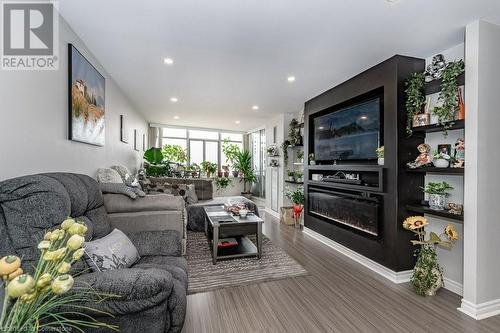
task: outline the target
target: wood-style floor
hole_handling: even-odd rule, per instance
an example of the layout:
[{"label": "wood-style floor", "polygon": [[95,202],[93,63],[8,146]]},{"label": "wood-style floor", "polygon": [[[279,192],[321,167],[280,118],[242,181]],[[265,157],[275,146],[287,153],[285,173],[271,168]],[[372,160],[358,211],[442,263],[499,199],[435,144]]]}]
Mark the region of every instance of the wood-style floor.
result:
[{"label": "wood-style floor", "polygon": [[292,227],[281,225],[267,214],[264,232],[268,237],[304,266],[311,275],[275,281],[218,290],[188,296],[187,316],[183,332],[331,332],[496,332],[500,332],[500,315],[479,322],[463,314],[456,309],[460,304],[460,296],[443,289],[439,291],[437,296],[424,298],[416,295],[407,284],[396,285]]}]

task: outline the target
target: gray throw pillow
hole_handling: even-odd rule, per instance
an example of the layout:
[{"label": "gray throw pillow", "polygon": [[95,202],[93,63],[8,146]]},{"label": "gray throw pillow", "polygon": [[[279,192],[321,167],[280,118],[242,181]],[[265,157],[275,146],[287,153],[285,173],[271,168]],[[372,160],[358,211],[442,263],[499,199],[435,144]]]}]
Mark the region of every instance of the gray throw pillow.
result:
[{"label": "gray throw pillow", "polygon": [[115,228],[111,233],[106,236],[96,240],[84,243],[85,253],[85,261],[90,266],[93,271],[100,272],[110,270],[130,267],[140,259],[139,253],[134,245],[126,235],[121,231]]},{"label": "gray throw pillow", "polygon": [[194,184],[190,184],[188,185],[187,186],[187,195],[186,200],[187,204],[193,204],[198,202],[198,198],[195,190],[195,186]]},{"label": "gray throw pillow", "polygon": [[132,174],[127,167],[120,165],[115,165],[110,168],[118,172],[123,181],[127,186],[138,187],[140,186],[137,176]]},{"label": "gray throw pillow", "polygon": [[117,171],[110,168],[99,168],[97,171],[97,175],[96,175],[98,183],[122,183],[123,185],[123,181],[120,175]]},{"label": "gray throw pillow", "polygon": [[[127,196],[131,198],[132,199],[136,199],[138,195],[139,194],[134,191],[134,189],[129,187],[122,183],[101,183],[100,186],[101,191],[104,195],[105,193],[118,194],[122,194]],[[145,196],[144,192],[141,191],[144,196]]]}]

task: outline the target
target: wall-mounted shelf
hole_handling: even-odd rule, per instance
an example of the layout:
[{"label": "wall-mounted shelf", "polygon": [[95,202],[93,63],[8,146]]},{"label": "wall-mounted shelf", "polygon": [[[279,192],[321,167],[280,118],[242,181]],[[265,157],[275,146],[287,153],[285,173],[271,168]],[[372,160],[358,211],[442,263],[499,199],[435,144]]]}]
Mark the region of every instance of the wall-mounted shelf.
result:
[{"label": "wall-mounted shelf", "polygon": [[[439,80],[435,80],[428,82],[426,82],[425,87],[425,93],[426,95],[430,95],[441,92],[441,85],[442,81],[440,78]],[[465,85],[465,73],[460,75],[457,79],[459,87]]]},{"label": "wall-mounted shelf", "polygon": [[406,209],[411,212],[421,213],[422,214],[427,214],[442,217],[450,219],[457,221],[457,223],[463,223],[464,218],[463,215],[452,214],[445,210],[440,211],[438,210],[434,210],[427,206],[419,205],[406,205]]},{"label": "wall-mounted shelf", "polygon": [[304,146],[302,145],[291,145],[287,146],[287,148],[301,148]]},{"label": "wall-mounted shelf", "polygon": [[[438,124],[432,124],[432,125],[413,127],[413,129],[412,129],[414,133],[427,133],[438,132],[443,131],[443,126],[442,126]],[[465,120],[456,120],[452,122],[451,123],[450,121],[451,125],[448,129],[449,130],[464,129],[465,127]]]},{"label": "wall-mounted shelf", "polygon": [[464,175],[464,168],[445,168],[427,167],[423,167],[415,169],[407,168],[407,172],[426,173],[439,174],[452,175],[456,175],[461,176],[459,175]]},{"label": "wall-mounted shelf", "polygon": [[384,166],[374,165],[348,165],[338,164],[336,165],[309,165],[307,166],[309,170],[322,170],[326,171],[333,170],[339,170],[360,171],[378,171],[384,168],[382,167]]},{"label": "wall-mounted shelf", "polygon": [[286,183],[295,184],[301,185],[305,183],[302,182],[299,182],[295,181],[285,180]]}]

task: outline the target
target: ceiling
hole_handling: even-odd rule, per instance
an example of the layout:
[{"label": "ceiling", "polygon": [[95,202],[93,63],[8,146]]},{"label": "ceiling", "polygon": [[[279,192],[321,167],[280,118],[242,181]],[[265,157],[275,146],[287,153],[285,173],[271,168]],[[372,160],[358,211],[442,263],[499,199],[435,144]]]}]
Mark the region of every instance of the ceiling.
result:
[{"label": "ceiling", "polygon": [[[145,0],[61,0],[60,13],[92,51],[135,106],[149,122],[237,130],[248,130],[260,126],[275,114],[300,112],[305,101],[395,54],[426,57],[464,41],[464,25],[479,18],[500,24],[500,0],[400,0],[392,3],[385,0]],[[174,59],[173,66],[162,63],[165,56]],[[286,81],[291,74],[297,79],[292,84]],[[171,103],[170,97],[178,97],[178,103]],[[259,111],[252,110],[252,105],[259,105]]]}]

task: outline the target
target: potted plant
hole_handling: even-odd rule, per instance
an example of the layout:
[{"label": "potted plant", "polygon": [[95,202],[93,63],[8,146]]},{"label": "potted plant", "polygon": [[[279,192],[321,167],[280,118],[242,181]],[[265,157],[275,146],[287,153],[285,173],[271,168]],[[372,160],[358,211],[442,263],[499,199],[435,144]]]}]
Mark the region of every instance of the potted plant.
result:
[{"label": "potted plant", "polygon": [[239,170],[235,166],[237,162],[237,158],[239,153],[240,153],[240,149],[238,145],[230,143],[229,140],[225,139],[222,145],[222,150],[226,157],[226,162],[230,164],[232,166],[233,170],[233,177],[238,177],[239,173]]},{"label": "potted plant", "polygon": [[433,161],[432,162],[435,167],[440,168],[445,168],[449,167],[450,163],[452,160],[451,156],[445,153],[436,151],[433,157]]},{"label": "potted plant", "polygon": [[448,192],[454,188],[444,181],[442,182],[431,182],[427,184],[424,188],[422,188],[425,193],[429,194],[429,205],[431,209],[438,210],[443,210],[445,209],[447,197],[451,194]]},{"label": "potted plant", "polygon": [[295,181],[298,183],[302,183],[303,181],[303,173],[300,171],[296,171],[294,174]]},{"label": "potted plant", "polygon": [[187,161],[187,153],[185,149],[184,149],[179,145],[172,145],[166,144],[168,145],[164,145],[162,149],[162,153],[165,159],[171,162],[174,162],[181,165],[186,163]]},{"label": "potted plant", "polygon": [[292,146],[298,146],[302,145],[302,137],[300,133],[300,123],[295,118],[290,121],[289,126],[289,130],[288,137],[289,141]]},{"label": "potted plant", "polygon": [[192,163],[190,166],[191,176],[194,178],[196,178],[200,176],[200,173],[201,169],[199,165],[195,163]]},{"label": "potted plant", "polygon": [[303,210],[303,206],[305,202],[304,190],[303,187],[299,186],[292,191],[291,190],[285,191],[285,195],[293,204],[294,215],[295,227],[300,226],[300,217]]},{"label": "potted plant", "polygon": [[33,267],[33,274],[26,274],[21,267],[22,259],[11,254],[0,259],[0,275],[4,290],[2,311],[0,315],[0,332],[67,332],[78,331],[82,332],[89,328],[97,331],[110,329],[118,332],[118,326],[105,324],[94,319],[89,313],[93,313],[97,316],[107,315],[104,311],[86,306],[84,303],[94,302],[96,304],[110,298],[119,296],[99,294],[89,285],[83,285],[73,288],[74,280],[71,268],[84,254],[84,244],[87,228],[84,223],[69,218],[62,222],[60,228],[47,232],[42,240],[38,245],[41,254],[37,265]]},{"label": "potted plant", "polygon": [[385,151],[384,146],[382,146],[376,149],[376,153],[378,158],[377,163],[382,166],[384,165],[384,159]]},{"label": "potted plant", "polygon": [[150,177],[156,177],[167,176],[171,174],[171,169],[170,165],[168,161],[163,161],[165,160],[161,148],[150,148],[144,153],[143,157],[145,162],[144,165],[146,175]]},{"label": "potted plant", "polygon": [[289,140],[285,140],[282,144],[281,147],[283,151],[283,157],[284,165],[286,166],[288,162],[288,148],[291,144]]},{"label": "potted plant", "polygon": [[288,179],[288,180],[292,182],[295,181],[295,172],[293,170],[289,170],[287,171]]},{"label": "potted plant", "polygon": [[308,157],[309,157],[309,164],[312,165],[316,165],[315,157],[314,153],[310,153]]},{"label": "potted plant", "polygon": [[[246,198],[250,199],[252,195],[251,193],[251,184],[258,180],[253,169],[252,164],[252,160],[251,153],[247,150],[239,151],[237,156],[237,160],[235,165],[237,170],[239,170],[242,176],[239,182],[243,181],[244,185],[244,190],[241,194]],[[250,188],[246,189],[248,184],[250,185]]]},{"label": "potted plant", "polygon": [[422,216],[412,216],[404,220],[403,224],[403,228],[412,232],[418,237],[418,240],[411,240],[412,245],[420,245],[420,249],[415,250],[415,255],[417,259],[410,282],[416,293],[422,296],[434,296],[439,289],[443,286],[443,276],[442,269],[437,261],[436,245],[450,250],[458,239],[458,233],[452,223],[446,226],[442,235],[438,235],[433,232],[429,232],[429,237],[426,241],[426,232],[424,229],[428,222],[426,218]]},{"label": "potted plant", "polygon": [[223,173],[223,177],[227,177],[225,178],[229,177],[229,166],[227,165],[223,165],[222,167]]},{"label": "potted plant", "polygon": [[201,164],[201,168],[205,174],[207,178],[211,178],[211,176],[217,172],[217,164],[212,162],[207,161],[203,161]]},{"label": "potted plant", "polygon": [[298,150],[297,152],[297,156],[298,162],[303,163],[304,153],[304,151],[302,150]]},{"label": "potted plant", "polygon": [[217,177],[215,180],[216,188],[218,193],[219,193],[230,185],[232,185],[232,180],[227,177]]},{"label": "potted plant", "polygon": [[405,81],[406,89],[405,91],[406,97],[405,107],[407,116],[406,132],[408,136],[412,136],[413,132],[412,128],[414,116],[422,112],[426,103],[425,90],[425,77],[424,73],[414,73]]}]

